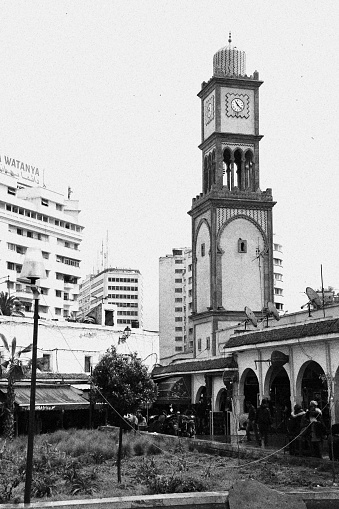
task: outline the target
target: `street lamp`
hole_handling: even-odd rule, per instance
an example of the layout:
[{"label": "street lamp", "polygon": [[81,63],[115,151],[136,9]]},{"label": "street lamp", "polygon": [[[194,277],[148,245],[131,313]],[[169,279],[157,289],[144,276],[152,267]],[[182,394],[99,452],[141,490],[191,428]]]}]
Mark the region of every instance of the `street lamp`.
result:
[{"label": "street lamp", "polygon": [[33,451],[34,443],[35,421],[35,407],[36,385],[37,350],[38,328],[38,316],[39,293],[36,283],[38,279],[43,279],[47,278],[41,250],[36,248],[27,248],[20,279],[25,280],[32,285],[32,289],[34,301],[33,341],[32,355],[31,378],[30,403],[29,421],[27,451],[26,472],[24,501],[25,504],[30,504],[33,465]]},{"label": "street lamp", "polygon": [[131,330],[128,324],[122,333],[122,337],[121,335],[119,338],[118,344],[123,343],[128,339],[131,333]]}]

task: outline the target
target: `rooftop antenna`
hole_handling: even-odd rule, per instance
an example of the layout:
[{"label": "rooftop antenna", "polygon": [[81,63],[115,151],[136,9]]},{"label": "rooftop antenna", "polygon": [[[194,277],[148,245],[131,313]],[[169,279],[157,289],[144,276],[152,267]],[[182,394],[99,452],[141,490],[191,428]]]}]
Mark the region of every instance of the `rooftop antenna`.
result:
[{"label": "rooftop antenna", "polygon": [[319,309],[322,307],[320,298],[318,294],[315,290],[310,287],[306,287],[306,291],[305,292],[309,300],[306,304],[305,304],[300,308],[302,309],[306,306],[308,307],[309,317],[311,317],[311,305],[312,305],[314,309]]},{"label": "rooftop antenna", "polygon": [[321,266],[321,281],[322,295],[323,307],[322,305],[323,309],[323,315],[325,319],[325,300],[324,291],[323,280],[322,263]]},{"label": "rooftop antenna", "polygon": [[247,306],[245,306],[244,311],[246,315],[247,318],[245,322],[245,331],[246,329],[246,324],[250,322],[255,327],[257,327],[258,322],[256,317],[252,310]]}]

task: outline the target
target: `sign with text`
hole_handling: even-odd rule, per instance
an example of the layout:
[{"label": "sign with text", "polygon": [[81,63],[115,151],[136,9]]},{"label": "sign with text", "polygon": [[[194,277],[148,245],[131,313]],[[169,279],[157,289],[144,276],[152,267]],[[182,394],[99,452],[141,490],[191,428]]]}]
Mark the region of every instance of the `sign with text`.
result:
[{"label": "sign with text", "polygon": [[0,172],[7,174],[16,178],[25,180],[30,182],[30,183],[39,185],[40,181],[40,172],[38,167],[28,164],[22,161],[9,156],[0,154]]}]

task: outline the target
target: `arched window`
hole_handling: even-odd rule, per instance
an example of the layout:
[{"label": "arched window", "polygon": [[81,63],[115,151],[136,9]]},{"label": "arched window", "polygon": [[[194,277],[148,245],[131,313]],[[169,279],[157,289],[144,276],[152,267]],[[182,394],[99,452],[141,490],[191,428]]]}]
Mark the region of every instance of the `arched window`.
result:
[{"label": "arched window", "polygon": [[210,190],[212,182],[212,155],[213,154],[209,153],[208,158],[208,190]]},{"label": "arched window", "polygon": [[235,185],[240,189],[242,189],[243,185],[242,178],[242,154],[241,150],[237,149],[234,154],[235,175],[236,179],[235,181]]},{"label": "arched window", "polygon": [[203,192],[206,193],[208,189],[208,160],[206,156],[204,159],[204,163],[203,180]]},{"label": "arched window", "polygon": [[247,149],[245,156],[245,188],[248,189],[254,190],[254,182],[253,159],[253,155],[252,151],[248,150]]},{"label": "arched window", "polygon": [[212,152],[211,170],[211,185],[215,184],[216,182],[216,166],[215,155],[215,151]]},{"label": "arched window", "polygon": [[223,185],[226,185],[230,191],[233,187],[233,176],[232,159],[232,155],[230,149],[225,149],[223,153]]}]

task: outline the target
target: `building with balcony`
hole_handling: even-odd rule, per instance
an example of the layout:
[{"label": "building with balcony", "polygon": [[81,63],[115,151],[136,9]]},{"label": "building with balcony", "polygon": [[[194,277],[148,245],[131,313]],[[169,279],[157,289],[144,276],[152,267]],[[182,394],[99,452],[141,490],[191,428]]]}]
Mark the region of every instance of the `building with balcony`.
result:
[{"label": "building with balcony", "polygon": [[84,279],[80,285],[79,302],[79,318],[83,319],[99,306],[103,309],[115,309],[114,325],[135,328],[143,328],[143,292],[142,277],[139,270],[114,268],[107,268],[96,274],[89,275]]},{"label": "building with balcony", "polygon": [[41,281],[41,293],[39,307],[39,314],[40,318],[59,320],[75,317],[78,310],[78,301],[81,256],[79,248],[82,238],[83,227],[78,223],[79,205],[77,200],[66,199],[63,195],[40,186],[36,181],[27,180],[27,175],[23,176],[23,172],[11,172],[3,165],[0,170],[0,282],[5,284],[0,290],[6,291],[6,283],[8,293],[17,297],[22,304],[21,309],[26,316],[33,316],[33,295],[30,287],[18,281],[27,247],[36,247],[42,250],[47,278]]},{"label": "building with balcony", "polygon": [[192,306],[192,249],[187,248],[174,248],[171,254],[159,258],[159,325],[160,357],[161,361],[174,355],[189,354],[193,353],[193,329],[190,323],[190,318]]},{"label": "building with balcony", "polygon": [[282,248],[281,244],[277,243],[276,237],[274,238],[273,247],[273,264],[274,286],[274,303],[280,315],[284,312],[284,303],[283,280],[283,255]]}]

